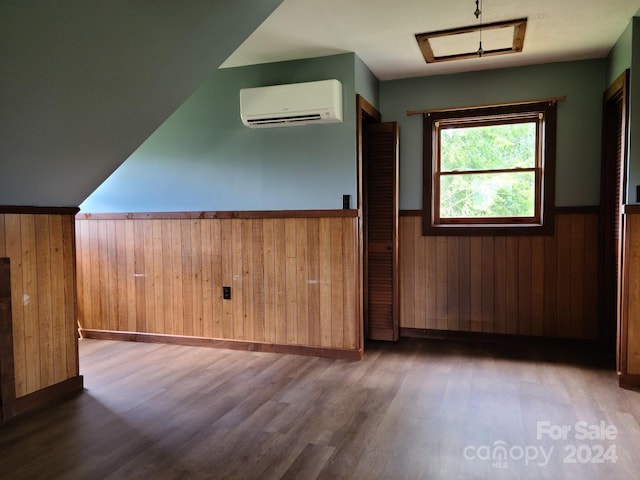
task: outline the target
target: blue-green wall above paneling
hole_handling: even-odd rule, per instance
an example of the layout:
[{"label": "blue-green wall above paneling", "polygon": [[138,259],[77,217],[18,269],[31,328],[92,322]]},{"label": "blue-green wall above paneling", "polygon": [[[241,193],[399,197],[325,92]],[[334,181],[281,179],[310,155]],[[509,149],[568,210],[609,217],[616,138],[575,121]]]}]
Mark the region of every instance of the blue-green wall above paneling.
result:
[{"label": "blue-green wall above paneling", "polygon": [[365,99],[372,105],[379,110],[379,100],[380,82],[375,76],[364,62],[355,54],[355,83],[356,93],[361,95]]},{"label": "blue-green wall above paneling", "polygon": [[191,0],[187,2],[167,1],[80,1],[76,0],[34,1],[11,0],[0,3],[0,205],[77,206],[121,164],[236,49],[279,4],[282,0]]},{"label": "blue-green wall above paneling", "polygon": [[632,55],[632,38],[633,22],[630,22],[629,24],[612,48],[607,58],[607,85],[609,85],[615,81],[617,77],[627,69],[631,67]]},{"label": "blue-green wall above paneling", "polygon": [[380,93],[382,114],[385,121],[398,121],[400,125],[400,209],[421,209],[422,203],[422,120],[421,115],[407,116],[406,111],[478,105],[566,96],[567,100],[558,104],[556,187],[556,206],[598,205],[599,193],[602,93],[606,87],[606,60],[599,60],[560,63],[450,75],[407,79],[381,82]]},{"label": "blue-green wall above paneling", "polygon": [[[237,210],[342,209],[342,194],[356,195],[355,136],[355,80],[354,53],[326,57],[218,70],[81,205],[81,211],[88,212]],[[328,79],[339,79],[343,86],[343,123],[263,129],[249,129],[240,122],[239,92],[242,88]]]},{"label": "blue-green wall above paneling", "polygon": [[632,46],[630,76],[630,85],[628,86],[629,102],[629,132],[628,155],[627,186],[627,203],[639,203],[636,194],[636,187],[640,185],[640,153],[637,152],[640,147],[640,93],[640,53],[640,18],[634,17],[631,22],[632,26]]}]

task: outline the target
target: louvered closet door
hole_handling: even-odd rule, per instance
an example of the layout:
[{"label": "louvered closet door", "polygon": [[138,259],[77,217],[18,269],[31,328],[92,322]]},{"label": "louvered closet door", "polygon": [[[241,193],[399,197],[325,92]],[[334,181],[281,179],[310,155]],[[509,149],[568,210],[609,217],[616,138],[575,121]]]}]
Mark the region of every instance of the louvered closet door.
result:
[{"label": "louvered closet door", "polygon": [[620,289],[622,276],[621,268],[622,264],[622,221],[621,210],[625,202],[626,194],[624,186],[626,182],[625,167],[627,136],[626,132],[627,118],[627,84],[628,72],[624,72],[605,93],[603,108],[603,154],[601,172],[601,182],[600,249],[601,273],[599,297],[601,311],[600,326],[598,335],[601,342],[608,352],[613,354],[616,348],[617,328],[619,320],[618,302],[621,293]]},{"label": "louvered closet door", "polygon": [[396,122],[371,124],[364,127],[363,155],[363,180],[365,252],[365,281],[364,310],[367,338],[377,340],[398,340],[398,242],[397,238],[398,226],[398,128]]}]

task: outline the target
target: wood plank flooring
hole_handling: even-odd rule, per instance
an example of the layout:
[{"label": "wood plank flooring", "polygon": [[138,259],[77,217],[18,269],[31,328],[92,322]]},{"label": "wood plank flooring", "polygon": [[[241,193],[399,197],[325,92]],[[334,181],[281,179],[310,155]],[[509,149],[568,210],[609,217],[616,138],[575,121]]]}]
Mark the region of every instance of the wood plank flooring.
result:
[{"label": "wood plank flooring", "polygon": [[[80,363],[87,390],[73,399],[0,428],[0,479],[413,479],[634,479],[640,470],[640,393],[617,388],[615,372],[563,350],[542,352],[524,348],[403,338],[398,344],[370,343],[361,362],[298,356],[155,344],[80,340]],[[575,439],[584,425],[596,430],[609,428],[609,439]],[[570,427],[566,439],[549,438],[565,425]],[[505,447],[506,457],[490,458],[501,446]]]}]

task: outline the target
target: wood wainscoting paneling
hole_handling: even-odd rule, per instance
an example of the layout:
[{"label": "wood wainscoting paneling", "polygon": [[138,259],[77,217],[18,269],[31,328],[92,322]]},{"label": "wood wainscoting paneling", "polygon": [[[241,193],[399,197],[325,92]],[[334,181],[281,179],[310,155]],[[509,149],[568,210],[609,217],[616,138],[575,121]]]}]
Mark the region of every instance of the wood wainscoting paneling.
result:
[{"label": "wood wainscoting paneling", "polygon": [[15,416],[15,374],[13,354],[13,336],[11,303],[11,288],[10,259],[6,257],[0,257],[0,422]]},{"label": "wood wainscoting paneling", "polygon": [[[53,393],[46,397],[47,402],[54,398],[57,385],[68,385],[70,381],[78,388],[82,388],[82,380],[79,374],[77,342],[76,309],[75,244],[74,220],[77,209],[64,208],[0,207],[0,257],[9,257],[11,269],[11,296],[14,376],[17,414],[37,406],[39,396],[33,394],[45,390]],[[20,399],[28,396],[32,399],[26,408]]]},{"label": "wood wainscoting paneling", "polygon": [[618,349],[618,373],[620,386],[634,388],[640,388],[640,207],[635,205],[626,205],[624,209],[623,222],[623,231],[622,272],[619,316]]},{"label": "wood wainscoting paneling", "polygon": [[592,210],[556,213],[555,234],[550,236],[484,236],[446,237],[422,236],[421,217],[414,212],[405,212],[400,219],[400,302],[401,328],[441,330],[587,339],[594,339],[597,335],[597,266],[598,214]]},{"label": "wood wainscoting paneling", "polygon": [[[338,211],[338,214],[315,212],[283,218],[279,215],[182,215],[146,218],[142,215],[80,215],[76,216],[79,320],[81,331],[135,332],[180,337],[195,337],[313,348],[310,353],[325,349],[361,351],[358,299],[359,277],[356,266],[358,248],[357,211]],[[231,286],[231,299],[223,300],[223,286]]]}]

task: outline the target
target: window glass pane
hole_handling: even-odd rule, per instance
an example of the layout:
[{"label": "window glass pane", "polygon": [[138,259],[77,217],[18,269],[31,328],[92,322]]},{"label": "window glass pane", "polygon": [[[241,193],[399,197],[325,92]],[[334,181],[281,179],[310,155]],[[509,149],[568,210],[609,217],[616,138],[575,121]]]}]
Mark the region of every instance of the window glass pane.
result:
[{"label": "window glass pane", "polygon": [[470,127],[445,128],[441,130],[440,142],[441,152],[441,172],[457,171],[523,168],[535,167],[536,122]]},{"label": "window glass pane", "polygon": [[440,218],[522,217],[533,217],[535,201],[535,172],[518,172],[516,173],[470,174],[442,175],[440,185]]}]

